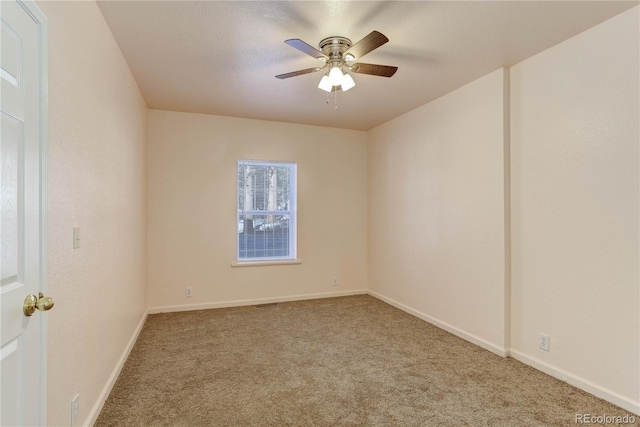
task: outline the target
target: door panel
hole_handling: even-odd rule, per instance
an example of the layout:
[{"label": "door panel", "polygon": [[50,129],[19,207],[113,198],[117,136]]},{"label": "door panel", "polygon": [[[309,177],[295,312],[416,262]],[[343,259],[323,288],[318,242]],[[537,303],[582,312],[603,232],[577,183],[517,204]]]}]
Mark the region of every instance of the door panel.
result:
[{"label": "door panel", "polygon": [[33,2],[0,1],[1,52],[0,71],[1,96],[0,121],[0,309],[1,316],[0,331],[0,421],[2,426],[45,425],[44,398],[46,379],[42,370],[44,363],[46,314],[37,311],[29,318],[23,312],[23,303],[26,295],[43,293],[46,284],[45,269],[45,236],[43,230],[46,223],[44,174],[46,131],[43,126],[47,121],[42,119],[46,113],[43,90],[46,84],[45,18]]}]

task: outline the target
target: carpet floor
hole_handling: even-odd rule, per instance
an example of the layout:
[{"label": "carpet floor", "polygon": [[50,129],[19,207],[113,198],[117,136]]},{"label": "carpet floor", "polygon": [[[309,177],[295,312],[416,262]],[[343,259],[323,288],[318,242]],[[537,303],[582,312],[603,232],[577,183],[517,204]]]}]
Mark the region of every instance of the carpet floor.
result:
[{"label": "carpet floor", "polygon": [[502,358],[370,296],[356,296],[284,303],[261,308],[253,306],[150,315],[96,423],[95,427],[122,426],[418,426],[575,426],[575,414],[625,416],[626,411],[510,358]]}]

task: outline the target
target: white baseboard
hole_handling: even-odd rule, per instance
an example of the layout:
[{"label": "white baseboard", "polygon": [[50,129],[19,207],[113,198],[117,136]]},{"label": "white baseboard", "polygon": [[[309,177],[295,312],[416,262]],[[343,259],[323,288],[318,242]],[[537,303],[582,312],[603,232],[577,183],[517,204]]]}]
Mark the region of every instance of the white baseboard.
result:
[{"label": "white baseboard", "polygon": [[551,376],[585,391],[600,398],[616,405],[636,415],[640,415],[640,402],[634,402],[614,392],[600,386],[596,385],[585,379],[556,367],[533,357],[528,356],[515,350],[510,350],[510,356],[519,361]]},{"label": "white baseboard", "polygon": [[97,400],[90,412],[86,420],[82,425],[92,427],[96,421],[119,375],[140,333],[148,315],[148,309],[143,315],[127,345],[113,370]]},{"label": "white baseboard", "polygon": [[293,301],[307,300],[336,297],[366,294],[369,292],[363,288],[359,290],[355,290],[308,294],[289,296],[264,298],[258,299],[237,300],[196,304],[175,305],[169,306],[151,307],[148,312],[152,314],[167,312],[176,312],[220,308],[245,306],[269,303],[275,303]]},{"label": "white baseboard", "polygon": [[397,301],[370,290],[367,290],[368,294],[427,322],[432,324],[457,336],[481,347],[493,353],[502,357],[510,355],[507,349],[498,346],[472,334],[466,332],[445,322],[439,320],[417,310],[407,306]]}]

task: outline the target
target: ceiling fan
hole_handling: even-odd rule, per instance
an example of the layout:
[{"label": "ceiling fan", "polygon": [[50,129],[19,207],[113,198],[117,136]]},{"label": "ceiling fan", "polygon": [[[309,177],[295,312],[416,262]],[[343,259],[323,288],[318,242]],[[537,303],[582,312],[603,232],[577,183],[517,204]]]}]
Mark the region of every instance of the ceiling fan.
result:
[{"label": "ceiling fan", "polygon": [[392,77],[399,67],[362,63],[349,64],[388,42],[388,38],[378,31],[373,31],[355,44],[347,38],[340,36],[327,37],[319,42],[319,50],[299,39],[290,39],[285,41],[286,44],[325,63],[323,66],[305,69],[275,76],[279,79],[284,79],[323,70],[327,70],[318,87],[328,92],[340,90],[345,91],[355,86],[353,79],[347,71],[360,74],[366,74],[385,77]]}]

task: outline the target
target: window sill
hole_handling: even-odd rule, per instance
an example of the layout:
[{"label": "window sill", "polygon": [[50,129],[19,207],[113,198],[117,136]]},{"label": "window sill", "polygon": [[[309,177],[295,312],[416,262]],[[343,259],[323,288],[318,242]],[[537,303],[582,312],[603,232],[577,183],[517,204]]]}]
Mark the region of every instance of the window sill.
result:
[{"label": "window sill", "polygon": [[303,263],[300,259],[293,259],[291,260],[283,260],[261,261],[234,262],[231,265],[232,268],[243,267],[250,267],[267,266],[290,265],[298,265]]}]

